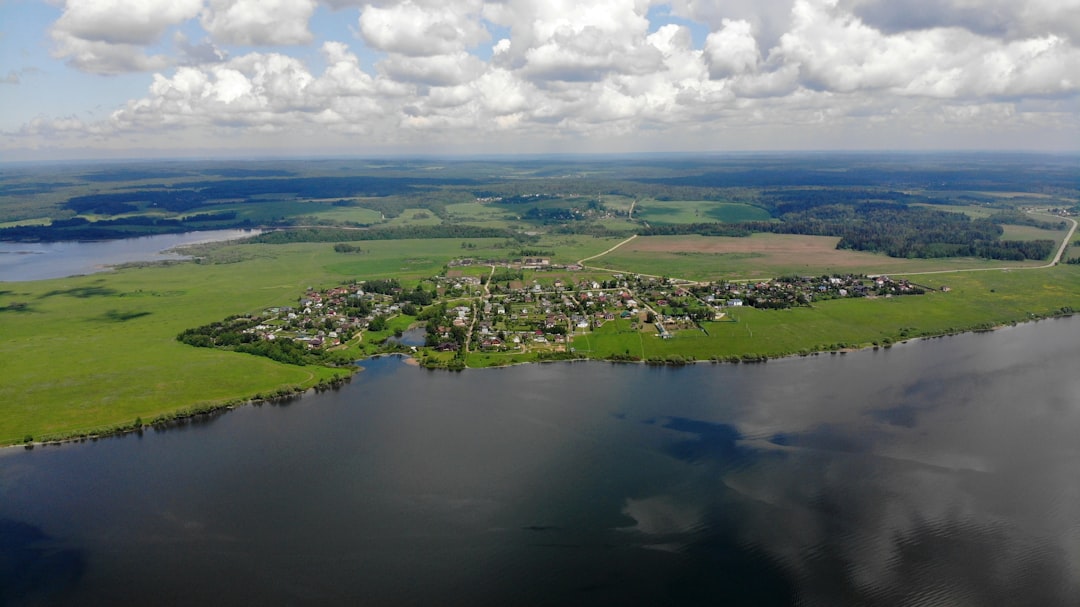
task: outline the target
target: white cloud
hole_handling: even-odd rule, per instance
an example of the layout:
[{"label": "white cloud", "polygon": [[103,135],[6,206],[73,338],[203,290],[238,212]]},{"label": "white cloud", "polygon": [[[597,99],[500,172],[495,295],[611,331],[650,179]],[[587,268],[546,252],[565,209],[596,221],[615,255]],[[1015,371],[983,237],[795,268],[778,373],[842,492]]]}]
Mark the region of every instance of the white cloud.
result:
[{"label": "white cloud", "polygon": [[130,44],[120,44],[79,38],[58,30],[53,30],[52,35],[57,45],[54,50],[54,56],[67,59],[69,65],[81,71],[109,75],[131,72],[161,70],[169,66],[169,59],[163,55],[147,55],[141,47]]},{"label": "white cloud", "polygon": [[308,28],[308,23],[317,6],[315,0],[211,0],[200,16],[200,24],[218,43],[245,45],[291,45],[306,44],[314,38]]},{"label": "white cloud", "polygon": [[751,33],[751,24],[746,21],[733,21],[724,19],[721,30],[709,34],[705,44],[705,49],[708,59],[710,75],[714,78],[722,78],[755,70],[762,59],[756,41]]},{"label": "white cloud", "polygon": [[367,45],[379,50],[410,56],[451,55],[477,45],[489,39],[489,35],[479,18],[480,3],[476,2],[448,2],[429,7],[407,0],[398,4],[384,7],[370,5],[362,10],[359,23],[359,31]]},{"label": "white cloud", "polygon": [[208,39],[196,44],[192,44],[182,32],[177,32],[174,36],[174,42],[176,46],[180,51],[181,55],[178,59],[178,63],[182,65],[195,65],[213,63],[224,61],[228,57],[228,53],[219,48]]},{"label": "white cloud", "polygon": [[202,6],[202,0],[67,0],[62,14],[55,24],[53,29],[82,40],[115,44],[142,45],[153,44],[170,27],[195,17]]},{"label": "white cloud", "polygon": [[[959,22],[968,0],[944,0],[948,8],[923,27],[890,14],[878,0],[673,1],[667,14],[709,25],[705,38],[686,25],[649,23],[651,0],[384,0],[318,0],[333,8],[357,7],[347,13],[371,58],[366,65],[342,42],[319,40],[309,27],[317,0],[193,0],[157,5],[160,11],[123,14],[123,0],[71,0],[51,31],[58,55],[83,71],[109,73],[156,71],[146,97],[126,103],[105,126],[77,122],[47,129],[48,119],[22,134],[28,137],[72,137],[104,128],[148,136],[181,125],[186,137],[239,137],[269,132],[339,137],[344,132],[362,133],[370,143],[453,142],[541,141],[640,142],[636,145],[715,145],[816,147],[865,142],[870,131],[931,139],[951,128],[1015,134],[1026,127],[1043,133],[1076,127],[1080,52],[1070,33],[1077,0],[1065,0],[1055,9],[1048,0],[1029,0],[1007,9],[1021,20],[1007,31]],[[228,57],[219,45],[292,45],[319,42],[324,66],[318,74],[303,50]],[[162,51],[161,38],[181,25],[188,34],[200,23],[207,33],[197,44],[175,30],[170,50]],[[985,0],[994,8],[1005,0]]]},{"label": "white cloud", "polygon": [[162,69],[169,64],[169,59],[161,55],[148,56],[142,47],[157,42],[168,29],[194,17],[202,6],[202,0],[67,0],[60,18],[52,25],[51,35],[56,45],[53,51],[54,56],[65,59],[74,67],[84,71],[105,74]]},{"label": "white cloud", "polygon": [[612,73],[645,73],[660,67],[661,55],[646,40],[650,23],[646,17],[649,3],[636,0],[600,0],[593,2],[578,2],[571,0],[553,0],[546,2],[530,2],[522,0],[510,0],[504,4],[493,4],[486,7],[485,16],[496,23],[511,28],[513,37],[509,46],[504,46],[498,58],[503,67],[521,68],[523,74],[536,81],[597,81]]},{"label": "white cloud", "polygon": [[980,35],[1012,39],[1042,36],[1052,34],[1070,38],[1075,42],[1080,41],[1080,0],[908,0],[903,3],[885,0],[843,0],[842,5],[870,25],[888,33],[945,27],[958,27]]},{"label": "white cloud", "polygon": [[1060,38],[1053,36],[1004,42],[956,28],[942,28],[886,34],[867,25],[854,15],[836,9],[832,1],[796,0],[792,30],[783,36],[776,51],[776,58],[786,64],[799,66],[801,83],[809,88],[844,93],[885,90],[899,94],[938,97],[1023,96],[1075,94],[1080,90],[1080,82],[1075,75],[1075,66],[1080,64],[1080,52]]},{"label": "white cloud", "polygon": [[473,80],[484,72],[485,66],[479,59],[463,51],[456,53],[421,57],[394,55],[378,64],[379,70],[393,80],[401,82],[418,83],[438,86],[457,85]]}]

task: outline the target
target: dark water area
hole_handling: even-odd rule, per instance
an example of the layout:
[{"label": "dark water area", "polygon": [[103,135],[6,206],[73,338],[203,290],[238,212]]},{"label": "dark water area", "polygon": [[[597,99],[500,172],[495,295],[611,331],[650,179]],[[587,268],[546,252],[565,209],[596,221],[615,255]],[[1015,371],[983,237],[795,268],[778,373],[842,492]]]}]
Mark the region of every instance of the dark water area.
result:
[{"label": "dark water area", "polygon": [[365,362],[366,370],[342,389],[284,404],[249,407],[166,431],[0,454],[0,604],[339,604],[400,605],[1078,605],[1080,596],[1080,319],[1068,319],[863,352],[747,365],[700,365],[682,368],[566,363],[455,373],[425,371],[389,357]]},{"label": "dark water area", "polygon": [[126,263],[177,260],[186,259],[183,255],[168,251],[176,247],[198,243],[238,239],[258,235],[259,230],[212,230],[206,231],[169,234],[105,241],[64,241],[44,243],[28,243],[0,242],[0,282],[31,281],[94,273],[107,270],[108,266]]},{"label": "dark water area", "polygon": [[406,346],[421,346],[425,345],[427,332],[425,327],[416,327],[402,332],[401,336],[392,336],[387,338],[387,342],[396,343]]}]

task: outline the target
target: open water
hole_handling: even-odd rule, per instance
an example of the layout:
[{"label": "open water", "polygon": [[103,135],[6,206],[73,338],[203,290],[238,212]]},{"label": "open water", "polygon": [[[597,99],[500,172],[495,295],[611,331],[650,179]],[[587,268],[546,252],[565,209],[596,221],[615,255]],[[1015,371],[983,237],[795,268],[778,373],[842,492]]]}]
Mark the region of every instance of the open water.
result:
[{"label": "open water", "polygon": [[895,346],[891,349],[739,365],[701,365],[684,368],[562,363],[456,373],[424,371],[393,358],[374,360],[345,388],[280,405],[245,408],[173,429],[79,444],[0,452],[0,604],[690,605],[1078,605],[1080,597],[1080,318]]},{"label": "open water", "polygon": [[211,230],[102,241],[66,241],[39,243],[0,242],[0,282],[30,281],[94,273],[107,270],[109,266],[127,263],[176,260],[187,259],[182,255],[169,250],[174,248],[191,244],[244,238],[258,234],[259,230]]}]

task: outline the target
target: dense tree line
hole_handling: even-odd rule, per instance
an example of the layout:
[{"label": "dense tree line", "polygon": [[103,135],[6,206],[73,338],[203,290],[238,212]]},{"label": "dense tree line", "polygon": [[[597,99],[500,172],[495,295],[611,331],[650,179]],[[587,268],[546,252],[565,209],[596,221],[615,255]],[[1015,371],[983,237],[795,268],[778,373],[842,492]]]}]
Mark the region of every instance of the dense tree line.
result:
[{"label": "dense tree line", "polygon": [[125,192],[113,192],[72,197],[65,203],[65,207],[78,213],[93,212],[103,214],[114,214],[130,212],[138,210],[132,203],[144,203],[154,207],[174,212],[184,212],[205,204],[208,198],[205,194],[194,189],[164,189],[160,190],[140,190]]},{"label": "dense tree line", "polygon": [[1001,226],[987,218],[972,219],[966,215],[925,207],[883,202],[879,203],[827,204],[817,200],[781,205],[778,209],[790,209],[774,222],[709,223],[651,226],[638,232],[643,235],[673,235],[694,234],[708,236],[745,236],[757,232],[841,237],[836,248],[882,253],[893,257],[928,258],[971,256],[1003,260],[1045,259],[1054,248],[1051,240],[1015,241],[1000,240],[1003,230]]},{"label": "dense tree line", "polygon": [[249,220],[235,221],[235,214],[232,219],[222,219],[196,216],[194,220],[171,219],[141,216],[120,218],[93,222],[80,217],[54,221],[48,226],[20,226],[0,228],[0,241],[32,241],[49,242],[69,240],[108,240],[144,236],[231,228],[242,229],[254,227]]},{"label": "dense tree line", "polygon": [[552,207],[548,208],[534,207],[528,210],[523,216],[524,219],[544,223],[552,223],[570,221],[576,221],[582,219],[584,215],[580,210],[572,208],[566,208]]},{"label": "dense tree line", "polygon": [[1002,226],[987,219],[972,219],[966,215],[924,207],[887,203],[861,203],[852,205],[827,204],[787,213],[781,216],[781,223],[763,225],[768,231],[784,233],[841,236],[837,248],[883,253],[892,257],[927,258],[970,256],[1004,260],[1043,259],[1051,252],[1052,241],[1001,241]]},{"label": "dense tree line", "polygon": [[403,313],[410,315],[415,315],[415,306],[421,307],[430,305],[436,297],[436,293],[432,291],[425,291],[421,285],[417,285],[412,291],[404,290],[397,278],[375,279],[363,282],[364,291],[393,297],[395,303],[404,304],[409,304],[413,306],[412,313],[403,309]]},{"label": "dense tree line", "polygon": [[303,242],[344,242],[378,240],[425,239],[436,238],[504,238],[517,236],[504,229],[490,228],[465,225],[434,225],[432,226],[411,226],[357,230],[350,230],[331,228],[302,228],[277,230],[254,237],[251,241],[268,244],[283,244]]},{"label": "dense tree line", "polygon": [[1065,221],[1052,222],[1040,219],[1029,214],[1013,210],[1007,211],[999,211],[987,217],[988,220],[998,224],[1018,225],[1034,227],[1045,230],[1063,230],[1068,227]]},{"label": "dense tree line", "polygon": [[355,253],[364,253],[367,251],[362,248],[357,246],[344,243],[338,243],[333,246],[335,252],[348,254]]},{"label": "dense tree line", "polygon": [[639,234],[651,236],[689,235],[743,237],[748,236],[756,231],[767,231],[760,228],[767,222],[755,222],[734,224],[730,223],[710,222],[681,224],[651,226],[639,231]]},{"label": "dense tree line", "polygon": [[317,349],[310,349],[302,342],[286,337],[278,337],[273,340],[260,339],[256,334],[246,331],[258,325],[261,320],[240,316],[234,316],[221,321],[186,330],[177,335],[177,341],[196,347],[219,348],[261,356],[283,363],[302,366],[308,364],[338,364],[349,361],[335,359],[334,354]]},{"label": "dense tree line", "polygon": [[520,280],[524,280],[524,274],[522,270],[517,270],[506,268],[497,269],[490,277],[490,282],[494,283]]},{"label": "dense tree line", "polygon": [[244,332],[258,324],[258,320],[245,317],[231,317],[225,320],[186,330],[177,335],[177,341],[197,347],[222,348],[267,357],[279,362],[301,366],[314,361],[312,354],[304,344],[288,338],[280,338],[273,340],[260,340],[255,334]]},{"label": "dense tree line", "polygon": [[320,199],[356,197],[381,197],[411,193],[423,188],[469,185],[476,183],[473,179],[446,177],[440,178],[360,176],[293,177],[257,179],[239,179],[186,183],[185,187],[197,190],[208,198],[217,199],[245,198],[264,195],[292,194],[299,198]]},{"label": "dense tree line", "polygon": [[398,279],[393,278],[387,279],[374,279],[365,281],[363,284],[364,291],[371,293],[376,293],[391,296],[401,291],[402,287]]}]

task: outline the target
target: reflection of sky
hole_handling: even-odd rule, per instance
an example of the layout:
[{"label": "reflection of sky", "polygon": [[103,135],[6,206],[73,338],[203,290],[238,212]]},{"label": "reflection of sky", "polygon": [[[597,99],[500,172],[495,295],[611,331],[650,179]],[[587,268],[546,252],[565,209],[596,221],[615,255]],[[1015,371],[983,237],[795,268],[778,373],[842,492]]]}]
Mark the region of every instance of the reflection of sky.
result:
[{"label": "reflection of sky", "polygon": [[[80,445],[0,453],[0,518],[41,531],[22,544],[34,549],[60,546],[86,562],[85,586],[103,596],[176,595],[178,602],[248,603],[363,596],[371,603],[521,604],[523,595],[545,604],[808,604],[1077,604],[1080,561],[1079,413],[1077,409],[1080,321],[1070,320],[854,354],[774,361],[761,365],[700,365],[679,369],[607,364],[534,365],[454,374],[421,370],[388,358],[370,361],[349,386],[282,406],[249,407],[217,417],[213,423]],[[62,582],[82,570],[57,567],[52,578]]]},{"label": "reflection of sky", "polygon": [[696,488],[707,487],[710,477],[723,481],[712,491],[685,491],[626,499],[624,512],[637,522],[631,529],[654,538],[659,547],[691,550],[714,542],[716,534],[734,533],[740,542],[770,554],[794,577],[807,604],[1067,604],[1080,598],[1080,492],[1077,488],[1080,447],[1080,383],[1069,371],[1080,367],[1080,355],[1075,346],[1078,326],[1074,320],[936,342],[932,347],[912,345],[807,364],[785,361],[750,371],[771,381],[749,381],[731,390],[744,400],[728,423],[670,417],[663,425],[684,435],[667,446],[668,454],[695,465]]}]

